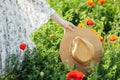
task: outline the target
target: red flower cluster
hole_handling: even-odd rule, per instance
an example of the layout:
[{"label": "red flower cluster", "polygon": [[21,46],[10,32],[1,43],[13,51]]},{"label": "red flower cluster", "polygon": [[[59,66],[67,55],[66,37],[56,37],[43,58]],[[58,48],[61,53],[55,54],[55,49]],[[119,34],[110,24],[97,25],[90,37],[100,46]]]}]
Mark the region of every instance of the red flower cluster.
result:
[{"label": "red flower cluster", "polygon": [[[87,5],[91,7],[95,6],[94,5],[94,1],[92,0],[87,0]],[[101,5],[105,4],[105,0],[98,0],[98,3],[103,4]]]},{"label": "red flower cluster", "polygon": [[94,25],[94,21],[90,19],[89,18],[86,22],[87,25],[89,26],[93,26]]},{"label": "red flower cluster", "polygon": [[83,73],[76,70],[74,70],[70,71],[68,74],[67,72],[66,79],[67,80],[72,80],[70,79],[77,80],[83,80],[83,79],[85,75]]},{"label": "red flower cluster", "polygon": [[24,43],[23,43],[19,45],[19,47],[21,50],[25,50],[27,45]]}]

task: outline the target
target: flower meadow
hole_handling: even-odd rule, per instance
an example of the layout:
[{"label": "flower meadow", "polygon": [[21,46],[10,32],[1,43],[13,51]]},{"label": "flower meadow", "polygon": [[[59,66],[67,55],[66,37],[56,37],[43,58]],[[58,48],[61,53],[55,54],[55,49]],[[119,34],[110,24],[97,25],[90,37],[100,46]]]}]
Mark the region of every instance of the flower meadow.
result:
[{"label": "flower meadow", "polygon": [[36,44],[36,48],[32,49],[32,50],[28,48],[26,43],[21,43],[19,47],[24,53],[24,59],[22,63],[23,64],[19,63],[18,62],[14,63],[19,56],[10,55],[13,57],[9,59],[12,63],[10,64],[19,65],[11,68],[9,65],[6,69],[6,73],[8,74],[2,75],[0,76],[0,80],[120,80],[120,57],[119,59],[120,53],[120,1],[118,0],[47,0],[51,7],[56,10],[57,13],[65,19],[73,23],[76,27],[81,28],[86,28],[91,30],[100,40],[102,44],[103,48],[103,55],[99,64],[95,66],[91,63],[90,66],[92,70],[93,71],[86,74],[85,74],[79,71],[75,70],[75,65],[71,66],[65,65],[61,62],[59,51],[60,42],[64,34],[64,31],[62,27],[52,20],[51,19],[39,29],[31,35],[31,40]]}]

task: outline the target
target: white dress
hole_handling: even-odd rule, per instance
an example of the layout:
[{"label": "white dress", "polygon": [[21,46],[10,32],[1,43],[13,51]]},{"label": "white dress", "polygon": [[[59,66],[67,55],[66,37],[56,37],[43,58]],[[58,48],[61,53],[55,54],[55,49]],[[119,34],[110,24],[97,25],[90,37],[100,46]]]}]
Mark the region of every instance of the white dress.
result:
[{"label": "white dress", "polygon": [[0,0],[0,73],[1,75],[4,71],[3,70],[5,67],[5,61],[7,58],[9,54],[18,54],[22,52],[19,48],[19,46],[21,43],[25,43],[30,47],[35,47],[34,43],[29,39],[30,34],[40,27],[41,25],[45,23],[54,12],[55,11],[51,8],[50,7],[45,0]]}]

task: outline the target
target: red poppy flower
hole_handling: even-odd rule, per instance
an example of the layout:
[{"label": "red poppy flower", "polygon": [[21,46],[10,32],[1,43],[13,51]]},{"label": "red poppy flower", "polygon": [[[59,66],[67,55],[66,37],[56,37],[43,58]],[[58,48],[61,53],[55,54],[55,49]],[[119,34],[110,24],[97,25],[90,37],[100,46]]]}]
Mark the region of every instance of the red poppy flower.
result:
[{"label": "red poppy flower", "polygon": [[94,25],[94,21],[90,19],[89,18],[86,22],[87,25],[89,26],[93,26]]},{"label": "red poppy flower", "polygon": [[114,41],[117,40],[117,36],[113,35],[110,36],[110,41]]},{"label": "red poppy flower", "polygon": [[70,71],[68,74],[67,72],[66,79],[67,80],[72,80],[70,79],[77,80],[82,80],[84,78],[84,74],[81,72],[76,71],[78,70],[74,70]]},{"label": "red poppy flower", "polygon": [[104,4],[105,2],[105,0],[98,0],[98,1],[100,4]]},{"label": "red poppy flower", "polygon": [[25,43],[21,43],[23,44],[20,44],[19,48],[22,50],[25,50],[27,45]]},{"label": "red poppy flower", "polygon": [[94,1],[92,0],[87,0],[87,4],[91,7],[95,6],[94,5]]}]

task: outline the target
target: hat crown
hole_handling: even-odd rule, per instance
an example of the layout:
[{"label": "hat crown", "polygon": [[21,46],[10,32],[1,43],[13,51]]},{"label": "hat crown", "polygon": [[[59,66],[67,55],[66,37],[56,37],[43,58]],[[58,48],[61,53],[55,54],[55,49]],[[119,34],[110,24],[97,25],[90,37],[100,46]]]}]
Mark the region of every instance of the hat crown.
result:
[{"label": "hat crown", "polygon": [[70,50],[72,50],[72,55],[73,59],[74,59],[79,63],[85,65],[87,65],[90,61],[90,59],[91,61],[94,55],[94,48],[92,44],[87,40],[81,37],[77,36],[78,37],[74,37],[76,38],[74,39],[72,44],[73,46],[72,45]]}]

